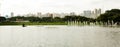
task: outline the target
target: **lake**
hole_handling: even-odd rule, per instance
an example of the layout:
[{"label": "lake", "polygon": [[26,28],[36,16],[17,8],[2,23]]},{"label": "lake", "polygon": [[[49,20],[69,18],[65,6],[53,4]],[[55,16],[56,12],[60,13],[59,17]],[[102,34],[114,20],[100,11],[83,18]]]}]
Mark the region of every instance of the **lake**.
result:
[{"label": "lake", "polygon": [[120,28],[116,27],[110,27],[94,26],[73,26],[57,25],[45,25],[43,26],[29,26],[25,27],[19,26],[0,26],[0,47],[120,47]]}]

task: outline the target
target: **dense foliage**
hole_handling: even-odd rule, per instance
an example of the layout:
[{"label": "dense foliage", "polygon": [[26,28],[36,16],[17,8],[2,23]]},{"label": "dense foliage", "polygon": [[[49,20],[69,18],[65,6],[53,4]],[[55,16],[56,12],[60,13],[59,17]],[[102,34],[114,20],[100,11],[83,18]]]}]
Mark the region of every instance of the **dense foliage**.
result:
[{"label": "dense foliage", "polygon": [[19,16],[8,18],[7,19],[4,17],[0,17],[0,22],[5,22],[5,21],[9,22],[20,21],[25,21],[34,22],[43,23],[50,22],[48,23],[54,22],[52,23],[58,22],[58,23],[62,22],[62,23],[70,21],[74,21],[85,22],[93,22],[93,23],[97,21],[99,22],[108,23],[114,23],[115,24],[116,23],[120,25],[120,9],[111,9],[113,10],[108,10],[104,13],[100,15],[97,19],[88,18],[83,16],[75,15],[70,15],[63,17],[65,18],[56,17],[52,18],[54,17],[41,17],[43,18],[37,17],[32,17],[34,16],[29,17]]},{"label": "dense foliage", "polygon": [[6,18],[4,17],[0,17],[0,22],[2,22],[6,21]]},{"label": "dense foliage", "polygon": [[119,24],[120,22],[120,9],[111,9],[113,10],[109,10],[105,12],[105,13],[100,15],[97,19],[98,21],[107,22],[109,21],[109,23],[113,22]]},{"label": "dense foliage", "polygon": [[60,22],[73,21],[82,21],[80,22],[87,21],[92,22],[96,20],[89,18],[88,18],[81,16],[73,15],[75,16],[66,16],[63,18],[57,17],[51,18],[53,17],[45,17],[41,18],[37,17],[27,17],[19,16],[8,18],[9,21],[18,21],[16,20],[20,19],[24,21],[27,20],[31,22]]}]

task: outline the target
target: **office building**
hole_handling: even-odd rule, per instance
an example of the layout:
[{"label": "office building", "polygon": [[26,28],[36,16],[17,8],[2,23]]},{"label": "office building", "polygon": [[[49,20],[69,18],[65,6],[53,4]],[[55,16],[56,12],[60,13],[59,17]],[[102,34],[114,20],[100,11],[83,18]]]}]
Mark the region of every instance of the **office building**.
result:
[{"label": "office building", "polygon": [[86,10],[85,12],[84,10],[84,16],[86,17],[90,17],[92,13],[91,12],[90,10]]},{"label": "office building", "polygon": [[14,17],[14,13],[12,11],[10,15],[12,16],[10,17]]},{"label": "office building", "polygon": [[42,17],[42,13],[40,12],[39,12],[36,14],[38,15],[36,16],[41,18]]}]

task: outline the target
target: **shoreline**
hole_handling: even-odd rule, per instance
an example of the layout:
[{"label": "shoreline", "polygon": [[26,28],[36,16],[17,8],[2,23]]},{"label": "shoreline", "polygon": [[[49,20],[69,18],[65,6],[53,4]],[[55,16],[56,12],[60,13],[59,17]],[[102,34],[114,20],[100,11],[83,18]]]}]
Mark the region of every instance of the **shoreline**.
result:
[{"label": "shoreline", "polygon": [[4,23],[0,23],[0,27],[2,25],[23,25],[21,24],[30,25],[67,25],[67,23],[63,22],[2,22]]},{"label": "shoreline", "polygon": [[114,26],[112,25],[98,25],[100,24],[93,25],[89,24],[91,25],[85,24],[81,24],[77,25],[76,23],[76,25],[74,24],[72,25],[65,22],[2,22],[4,23],[0,23],[0,26],[23,26],[21,25],[25,24],[25,26],[43,26],[50,25],[55,26],[53,25],[57,26],[58,25],[63,26],[61,25],[66,26],[96,26],[109,27],[120,27],[119,25]]}]

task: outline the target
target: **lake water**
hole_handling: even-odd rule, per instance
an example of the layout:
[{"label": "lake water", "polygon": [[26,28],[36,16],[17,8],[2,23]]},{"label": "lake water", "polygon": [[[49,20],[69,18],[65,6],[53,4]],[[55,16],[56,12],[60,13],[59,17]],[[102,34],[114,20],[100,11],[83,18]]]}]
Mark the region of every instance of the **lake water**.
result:
[{"label": "lake water", "polygon": [[114,27],[116,28],[111,27],[107,27],[93,26],[66,26],[62,25],[64,26],[58,26],[60,25],[54,26],[48,25],[46,26],[29,26],[25,27],[19,26],[0,26],[0,47],[120,47],[120,28]]}]

